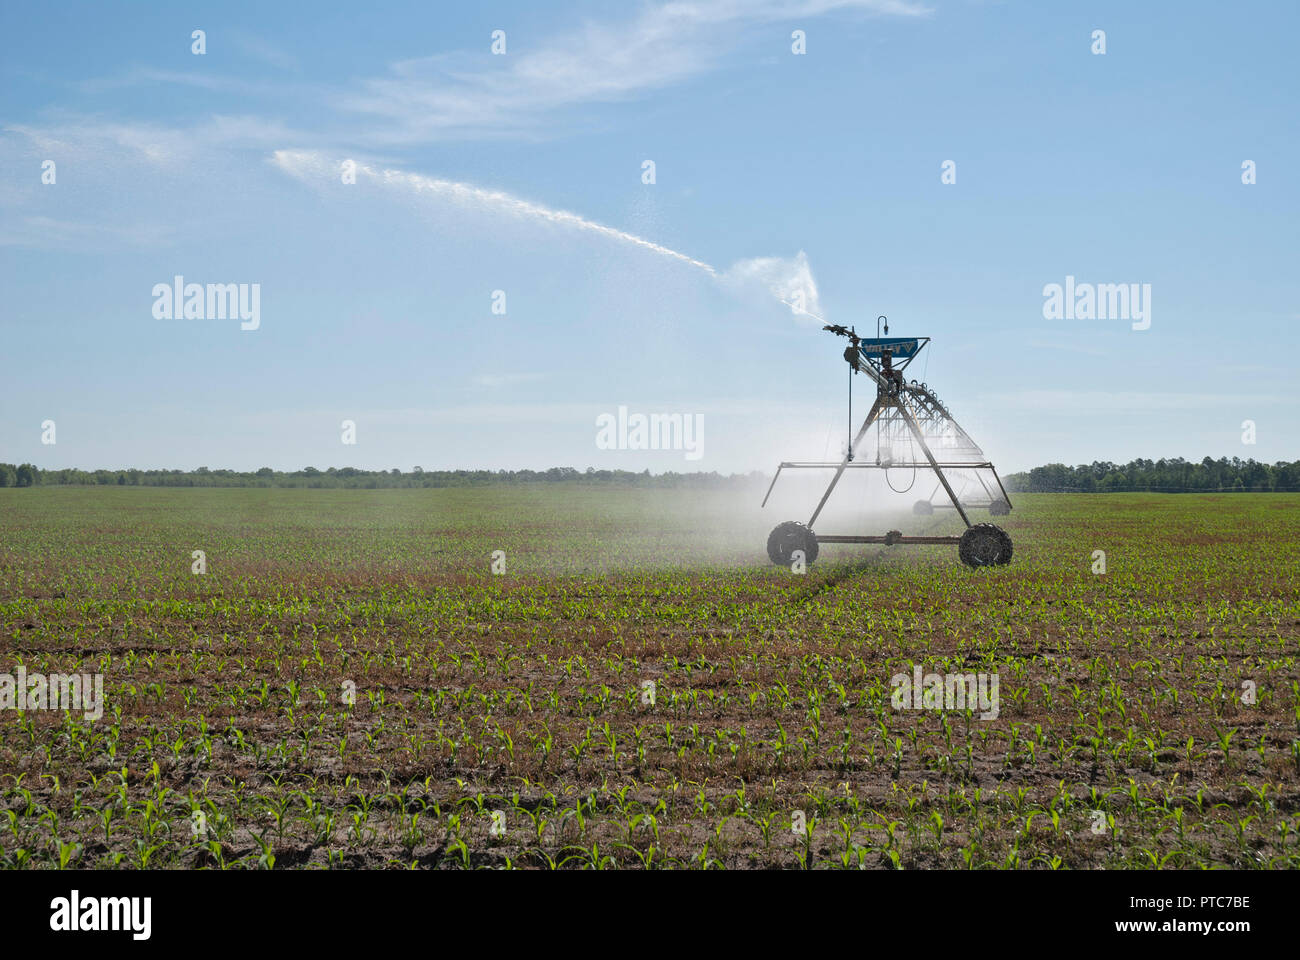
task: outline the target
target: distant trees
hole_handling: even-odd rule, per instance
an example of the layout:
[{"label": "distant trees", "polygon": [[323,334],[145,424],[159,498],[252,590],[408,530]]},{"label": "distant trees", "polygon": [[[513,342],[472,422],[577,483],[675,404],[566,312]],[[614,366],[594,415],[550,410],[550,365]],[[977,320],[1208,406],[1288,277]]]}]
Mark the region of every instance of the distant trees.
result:
[{"label": "distant trees", "polygon": [[[98,485],[192,487],[274,487],[375,489],[464,487],[562,482],[576,482],[594,486],[711,487],[741,481],[757,481],[761,475],[723,475],[716,473],[665,473],[653,476],[647,471],[637,473],[621,470],[579,471],[570,467],[556,467],[544,471],[464,470],[429,471],[418,468],[405,473],[399,468],[370,471],[352,467],[320,469],[307,467],[300,471],[284,472],[265,467],[249,472],[202,467],[192,471],[127,469],[86,471],[73,468],[43,471],[28,463],[18,468],[8,465],[14,479],[0,485]],[[1,464],[0,477],[5,476]]]},{"label": "distant trees", "polygon": [[[43,471],[31,464],[0,464],[0,486],[71,485],[334,488],[369,489],[466,487],[562,482],[593,486],[680,487],[702,488],[766,481],[762,474],[662,473],[587,468],[555,467],[545,470],[424,470],[417,467],[406,473],[397,468],[371,471],[351,467],[320,469],[310,467],[285,473],[266,466],[252,472],[202,467],[193,471],[124,469],[87,471],[71,468]],[[1300,461],[1269,464],[1248,460],[1206,457],[1199,462],[1178,459],[1138,459],[1122,465],[1104,461],[1080,465],[1048,464],[1003,478],[1007,489],[1014,492],[1243,492],[1300,491]]]},{"label": "distant trees", "polygon": [[1279,462],[1271,465],[1251,460],[1206,457],[1197,464],[1180,458],[1158,460],[1138,459],[1122,465],[1102,461],[1073,467],[1057,463],[1033,468],[1027,472],[1009,475],[1005,480],[1008,490],[1026,492],[1266,492],[1300,491],[1300,462]]}]

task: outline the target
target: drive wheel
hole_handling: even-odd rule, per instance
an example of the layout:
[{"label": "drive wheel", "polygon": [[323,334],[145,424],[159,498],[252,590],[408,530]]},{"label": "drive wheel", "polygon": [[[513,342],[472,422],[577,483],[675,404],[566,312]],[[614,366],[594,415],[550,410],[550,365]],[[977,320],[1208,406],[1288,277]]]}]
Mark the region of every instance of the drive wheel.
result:
[{"label": "drive wheel", "polygon": [[1010,563],[1013,551],[1011,538],[1004,530],[993,524],[981,523],[969,527],[962,535],[959,545],[959,556],[962,562],[973,568],[980,567],[1006,565]]},{"label": "drive wheel", "polygon": [[1004,500],[994,500],[989,507],[989,514],[996,516],[1004,516],[1009,514],[1011,509],[1009,503]]},{"label": "drive wheel", "polygon": [[932,515],[934,512],[934,507],[931,501],[927,500],[919,500],[914,503],[913,510],[914,514],[919,515]]},{"label": "drive wheel", "polygon": [[802,523],[791,521],[779,524],[769,535],[767,546],[768,555],[775,565],[787,567],[791,565],[793,552],[797,550],[804,550],[806,563],[811,563],[816,560],[819,549],[816,537],[812,530]]}]

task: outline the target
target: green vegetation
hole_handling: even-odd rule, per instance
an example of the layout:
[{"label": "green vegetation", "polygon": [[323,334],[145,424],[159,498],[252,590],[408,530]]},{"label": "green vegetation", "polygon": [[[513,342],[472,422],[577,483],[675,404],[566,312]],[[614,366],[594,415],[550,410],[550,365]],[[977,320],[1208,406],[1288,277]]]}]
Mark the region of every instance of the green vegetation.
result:
[{"label": "green vegetation", "polygon": [[[281,472],[265,466],[256,471],[211,470],[203,466],[194,471],[121,469],[88,471],[75,469],[42,470],[30,464],[16,465],[0,463],[0,487],[43,485],[97,485],[191,487],[276,487],[322,489],[393,489],[471,487],[557,483],[619,487],[715,488],[751,484],[761,474],[727,475],[700,472],[651,474],[648,470],[641,472],[554,467],[544,471],[438,470],[362,470],[350,467]],[[1140,459],[1123,465],[1101,462],[1073,467],[1054,463],[1005,477],[1005,485],[1011,492],[1300,492],[1300,461],[1266,464],[1251,460],[1206,457],[1198,464],[1179,459],[1153,461]]]},{"label": "green vegetation", "polygon": [[1252,459],[1224,458],[1216,460],[1206,457],[1197,464],[1179,458],[1157,460],[1139,459],[1123,465],[1101,462],[1071,467],[1061,464],[1051,464],[1008,476],[1005,480],[1006,489],[1016,492],[1300,492],[1300,461],[1265,464]]},{"label": "green vegetation", "polygon": [[313,467],[291,472],[276,471],[267,466],[254,471],[212,470],[204,466],[192,471],[123,469],[87,471],[71,468],[44,471],[29,464],[17,466],[0,463],[0,486],[71,485],[195,487],[278,487],[320,489],[393,489],[470,487],[548,483],[567,483],[589,485],[691,488],[714,487],[748,481],[750,477],[703,472],[650,474],[648,470],[638,473],[621,470],[579,470],[569,467],[556,467],[545,470],[452,470],[426,471],[417,466],[407,473],[397,468],[371,471],[348,467],[319,470]]},{"label": "green vegetation", "polygon": [[[1010,568],[969,571],[948,547],[827,547],[805,576],[768,565],[762,547],[772,516],[733,522],[735,492],[604,488],[558,483],[443,490],[186,490],[56,487],[0,491],[0,672],[103,673],[106,704],[97,722],[74,712],[0,710],[0,866],[12,868],[150,867],[279,868],[302,866],[891,869],[1300,867],[1300,496],[1023,495],[1003,523],[1017,542]],[[1000,713],[894,709],[889,678],[919,665],[927,672],[997,673]],[[489,572],[496,550],[505,551],[505,574]],[[200,549],[208,572],[192,573]]]}]

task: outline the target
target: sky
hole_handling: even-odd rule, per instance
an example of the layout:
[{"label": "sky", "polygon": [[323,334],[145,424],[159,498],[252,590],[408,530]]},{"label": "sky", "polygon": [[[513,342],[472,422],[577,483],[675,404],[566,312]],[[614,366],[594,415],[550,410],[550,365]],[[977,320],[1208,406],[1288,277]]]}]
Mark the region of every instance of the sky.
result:
[{"label": "sky", "polygon": [[[933,338],[909,372],[928,383],[1004,474],[1043,463],[1215,456],[1300,460],[1296,349],[1300,344],[1300,166],[1295,3],[974,2],[967,0],[687,0],[669,3],[3,4],[0,18],[0,461],[54,468],[540,468],[771,471],[779,460],[838,458],[847,426],[845,346],[809,315],[869,332],[884,314],[893,334]],[[691,449],[625,449],[598,429],[623,415],[678,414],[696,428]],[[244,285],[257,320],[168,311],[158,290],[183,283]],[[1051,310],[1050,289],[1068,282],[1079,297],[1085,285],[1136,284],[1130,311]],[[859,377],[854,416],[871,400]]]}]

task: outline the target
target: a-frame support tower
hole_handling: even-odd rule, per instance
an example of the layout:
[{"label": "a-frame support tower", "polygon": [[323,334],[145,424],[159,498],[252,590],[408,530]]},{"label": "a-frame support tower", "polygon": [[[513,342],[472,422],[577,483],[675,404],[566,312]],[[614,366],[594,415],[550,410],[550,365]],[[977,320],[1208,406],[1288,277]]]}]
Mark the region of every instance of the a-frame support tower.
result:
[{"label": "a-frame support tower", "polygon": [[[762,502],[765,506],[783,469],[834,469],[834,474],[806,524],[790,521],[777,526],[768,539],[768,554],[775,564],[789,565],[800,550],[808,563],[817,557],[819,543],[908,544],[958,544],[961,560],[971,566],[1003,565],[1010,562],[1012,547],[1009,537],[1001,528],[989,523],[972,523],[968,510],[986,506],[994,516],[1010,513],[1010,499],[993,465],[926,385],[907,381],[902,373],[928,343],[930,338],[859,338],[853,330],[829,325],[823,328],[851,340],[843,355],[850,365],[850,411],[853,374],[866,374],[874,384],[877,396],[840,462],[781,462]],[[923,515],[951,504],[967,528],[961,536],[907,536],[896,530],[880,535],[852,534],[814,534],[814,527],[846,469],[892,469],[932,470],[938,482],[929,499],[917,501],[913,512]],[[979,501],[963,501],[949,478],[954,470],[975,478],[982,492]],[[907,437],[909,456],[895,460],[892,443],[887,451],[880,441],[882,431],[892,439]],[[875,460],[858,460],[858,455],[874,424],[878,437]],[[949,502],[936,504],[932,500],[941,488]],[[918,448],[924,459],[916,458]]]}]

